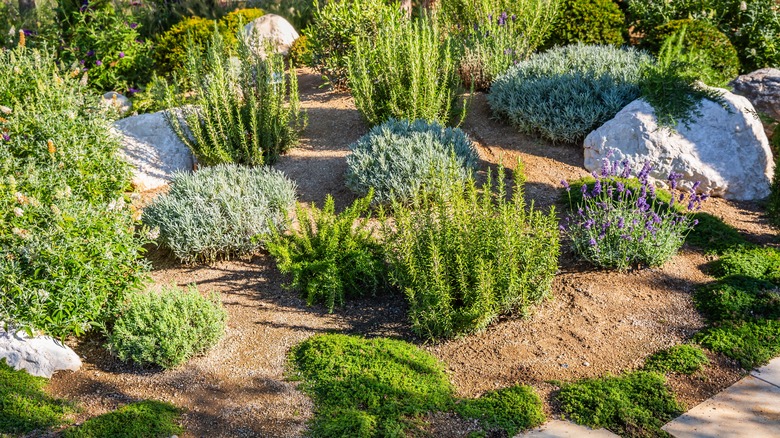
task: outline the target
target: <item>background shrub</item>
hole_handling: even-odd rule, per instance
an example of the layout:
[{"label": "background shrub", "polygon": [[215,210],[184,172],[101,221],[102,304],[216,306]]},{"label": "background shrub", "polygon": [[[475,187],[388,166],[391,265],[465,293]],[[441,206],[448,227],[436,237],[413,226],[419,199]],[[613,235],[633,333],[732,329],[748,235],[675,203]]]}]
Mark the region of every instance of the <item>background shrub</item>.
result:
[{"label": "background shrub", "polygon": [[117,410],[91,418],[78,426],[64,430],[63,438],[101,438],[105,437],[124,438],[140,437],[153,438],[163,438],[182,433],[183,429],[178,423],[181,411],[171,404],[152,400],[146,400],[126,405]]},{"label": "background shrub", "polygon": [[168,31],[177,24],[192,17],[199,17],[216,21],[236,6],[240,2],[213,0],[147,0],[140,2],[129,1],[130,10],[142,25],[142,36],[146,38],[151,39]]},{"label": "background shrub", "polygon": [[372,37],[357,36],[353,42],[354,48],[347,58],[349,85],[357,108],[370,125],[377,125],[391,118],[414,120],[419,119],[447,124],[456,113],[459,84],[452,43],[449,37],[442,35],[428,18],[424,17],[416,20],[393,20],[385,22]]},{"label": "background shrub", "polygon": [[622,49],[606,46],[590,46],[579,44],[554,49],[533,56],[528,60],[519,63],[495,81],[488,96],[488,101],[493,111],[506,118],[523,131],[539,133],[543,137],[555,142],[573,142],[579,140],[596,128],[612,118],[625,106],[640,95],[639,81],[643,64],[651,61],[649,56],[631,49]]},{"label": "background shrub", "polygon": [[6,364],[6,360],[3,357],[0,361],[0,433],[5,434],[23,435],[41,431],[65,423],[65,416],[73,411],[73,407],[65,401],[55,399],[46,394],[44,387],[48,381],[47,379],[33,376],[23,370],[15,370]]},{"label": "background shrub", "polygon": [[78,334],[102,323],[107,311],[124,293],[138,287],[146,266],[140,259],[143,241],[134,236],[134,222],[123,198],[123,190],[129,186],[129,166],[118,157],[119,143],[109,132],[109,124],[96,101],[79,82],[80,71],[62,71],[48,54],[22,47],[0,52],[0,213],[0,312],[0,320],[12,325],[42,330],[55,336]]},{"label": "background shrub", "polygon": [[203,169],[193,174],[179,173],[174,176],[168,193],[157,198],[144,211],[143,220],[151,229],[159,229],[159,242],[172,250],[179,259],[186,262],[202,261],[211,262],[220,257],[247,254],[259,248],[262,243],[257,240],[257,236],[266,236],[275,228],[283,228],[286,213],[295,201],[295,185],[279,171],[266,167],[251,168],[233,165],[221,165]]},{"label": "background shrub", "polygon": [[772,181],[771,192],[768,199],[767,210],[769,216],[769,220],[776,226],[780,226],[780,164],[780,137],[780,130],[776,124],[770,141],[770,145],[775,161],[775,167],[774,176]]},{"label": "background shrub", "polygon": [[652,355],[646,360],[644,368],[649,371],[656,371],[662,373],[675,372],[685,374],[692,374],[701,369],[703,365],[709,364],[708,358],[700,348],[695,346],[682,344],[674,346],[656,353]]},{"label": "background shrub", "polygon": [[225,41],[226,46],[230,48],[237,47],[239,43],[238,38],[239,32],[243,31],[244,26],[265,14],[264,10],[257,8],[247,8],[245,9],[237,9],[227,14],[219,20],[218,25],[219,31],[222,35]]},{"label": "background shrub", "polygon": [[213,295],[208,299],[199,294],[193,286],[187,292],[174,287],[168,287],[157,293],[152,292],[131,294],[126,303],[120,310],[108,335],[107,348],[122,361],[131,361],[140,365],[155,365],[165,368],[173,368],[183,363],[193,356],[203,353],[215,345],[225,333],[227,313],[223,308],[218,295]]},{"label": "background shrub", "polygon": [[559,239],[554,210],[546,215],[534,209],[527,209],[524,198],[522,169],[519,164],[515,174],[516,183],[510,201],[506,198],[503,167],[498,172],[497,192],[494,197],[491,177],[479,193],[471,178],[463,191],[455,190],[445,196],[419,194],[408,207],[396,202],[393,206],[395,232],[385,229],[387,251],[391,264],[391,280],[406,293],[413,332],[423,337],[432,339],[452,337],[484,328],[501,314],[516,312],[522,313],[548,295],[557,266]]},{"label": "background shrub", "polygon": [[313,62],[313,57],[309,40],[305,35],[301,35],[298,39],[295,40],[289,50],[288,55],[290,61],[293,66],[297,67],[310,66]]},{"label": "background shrub", "polygon": [[563,0],[560,14],[550,35],[549,46],[558,45],[562,46],[575,43],[613,45],[619,46],[625,43],[623,36],[625,25],[625,16],[617,4],[612,0]]},{"label": "background shrub", "polygon": [[[372,190],[366,197],[356,201],[342,213],[336,215],[333,197],[328,196],[322,211],[313,206],[309,213],[299,204],[296,210],[300,227],[289,235],[276,234],[268,244],[269,251],[276,259],[278,267],[282,273],[292,274],[291,286],[301,291],[306,298],[307,304],[324,303],[331,313],[336,305],[343,306],[347,298],[369,294],[374,295],[386,285],[386,270],[381,247],[365,224],[370,218],[369,207],[373,194]],[[361,215],[368,215],[363,220]]]},{"label": "background shrub", "polygon": [[436,123],[430,123],[420,120],[413,122],[392,119],[380,125],[372,128],[370,132],[350,146],[351,154],[347,156],[347,167],[346,184],[350,189],[363,196],[373,189],[375,202],[387,202],[393,199],[408,200],[412,198],[422,189],[435,189],[455,181],[465,181],[476,167],[479,157],[473,144],[466,134],[458,128],[446,128]]},{"label": "background shrub", "polygon": [[204,50],[210,41],[215,30],[216,21],[199,17],[190,17],[184,19],[159,36],[155,42],[153,55],[156,72],[164,77],[174,72],[182,71],[187,62],[187,50],[190,43],[200,51]]}]

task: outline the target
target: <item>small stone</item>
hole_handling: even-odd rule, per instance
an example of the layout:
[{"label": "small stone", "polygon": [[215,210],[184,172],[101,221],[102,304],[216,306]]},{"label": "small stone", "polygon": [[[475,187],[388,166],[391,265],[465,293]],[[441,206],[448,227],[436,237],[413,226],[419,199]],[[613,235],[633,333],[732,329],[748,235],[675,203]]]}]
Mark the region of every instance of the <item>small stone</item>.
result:
[{"label": "small stone", "polygon": [[590,363],[586,361],[584,363],[583,361],[583,366],[588,367],[590,366]]},{"label": "small stone", "polygon": [[563,363],[559,365],[564,368],[568,368],[569,367],[567,363]]}]

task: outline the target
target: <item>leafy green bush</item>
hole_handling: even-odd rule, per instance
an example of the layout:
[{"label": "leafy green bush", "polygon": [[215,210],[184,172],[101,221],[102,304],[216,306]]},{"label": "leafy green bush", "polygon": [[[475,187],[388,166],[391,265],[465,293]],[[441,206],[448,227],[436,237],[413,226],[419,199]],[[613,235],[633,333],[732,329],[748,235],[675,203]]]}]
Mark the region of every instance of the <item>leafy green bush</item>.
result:
[{"label": "leafy green bush", "polygon": [[301,389],[312,397],[315,404],[315,416],[310,426],[310,435],[322,437],[360,437],[403,436],[419,424],[419,417],[429,412],[446,409],[451,405],[453,389],[442,365],[434,356],[406,342],[382,338],[366,339],[358,337],[334,334],[313,336],[292,349],[290,357],[293,374],[302,380]]},{"label": "leafy green bush", "polygon": [[304,35],[303,35],[296,39],[293,43],[289,50],[288,55],[290,61],[293,66],[298,67],[308,66],[312,65],[313,60],[311,48],[311,45],[308,38]]},{"label": "leafy green bush", "polygon": [[381,203],[388,202],[394,198],[403,201],[413,198],[420,190],[441,188],[440,186],[457,181],[465,181],[475,168],[479,157],[473,144],[464,132],[457,128],[446,128],[436,123],[429,123],[419,120],[413,122],[392,120],[372,128],[370,132],[350,146],[352,153],[347,156],[347,167],[346,183],[349,188],[362,196],[374,188],[375,200]]},{"label": "leafy green bush", "polygon": [[153,57],[155,65],[155,71],[163,77],[175,72],[181,71],[187,64],[188,52],[188,45],[192,44],[200,51],[204,50],[211,40],[216,24],[214,20],[197,17],[190,17],[184,19],[162,34],[155,40]]},{"label": "leafy green bush", "polygon": [[388,4],[385,0],[345,0],[327,2],[321,9],[318,4],[311,26],[304,32],[310,39],[314,65],[322,73],[328,77],[331,82],[338,86],[346,86],[348,57],[352,54],[355,40],[361,38],[373,41],[381,27],[388,23],[398,22],[401,18],[401,11],[397,6]]},{"label": "leafy green bush", "polygon": [[555,48],[547,52],[535,55],[511,68],[508,72],[495,80],[488,96],[488,102],[495,113],[506,118],[522,130],[528,132],[537,132],[542,136],[555,142],[573,142],[582,138],[594,129],[615,116],[622,108],[640,95],[639,83],[643,65],[650,61],[649,56],[631,49],[625,50],[607,46],[588,46],[580,44]]},{"label": "leafy green bush", "polygon": [[119,438],[165,438],[184,432],[178,421],[181,411],[174,406],[167,403],[150,400],[146,400],[127,405],[113,412],[91,418],[79,426],[68,429],[63,433],[63,438],[102,438],[106,437]]},{"label": "leafy green bush", "polygon": [[422,193],[415,197],[409,207],[394,201],[393,210],[395,231],[385,230],[387,250],[391,263],[391,280],[405,292],[410,307],[408,311],[414,333],[426,338],[446,338],[482,329],[502,314],[513,312],[525,313],[529,306],[548,296],[557,265],[559,238],[554,210],[546,215],[526,205],[524,197],[522,167],[520,163],[515,171],[515,184],[510,201],[506,196],[503,167],[498,172],[496,194],[490,177],[479,193],[473,180],[469,179],[464,190],[454,190],[445,196]]},{"label": "leafy green bush", "polygon": [[145,38],[152,39],[163,34],[182,22],[193,17],[199,17],[215,21],[240,4],[246,2],[226,2],[211,0],[146,0],[144,1],[130,1],[130,8],[133,14],[142,26],[142,33]]},{"label": "leafy green bush", "polygon": [[700,348],[695,346],[682,344],[674,346],[651,355],[646,361],[643,369],[663,373],[673,372],[685,374],[692,374],[699,370],[702,366],[709,363],[708,358]]},{"label": "leafy green bush", "polygon": [[277,234],[268,244],[268,250],[277,259],[277,265],[281,272],[293,275],[291,286],[302,291],[310,305],[321,301],[331,313],[335,305],[343,306],[346,298],[376,293],[386,285],[386,276],[382,248],[365,225],[371,214],[363,220],[359,217],[368,213],[373,193],[370,191],[367,197],[355,201],[349,208],[336,216],[334,199],[328,195],[323,211],[312,206],[310,214],[300,204],[297,209],[297,217],[301,228],[288,235]]},{"label": "leafy green bush", "polygon": [[503,430],[509,437],[514,436],[520,431],[538,426],[545,422],[546,418],[543,409],[542,401],[530,386],[519,385],[487,393],[479,398],[470,400],[462,400],[455,406],[455,410],[460,416],[479,420],[483,428]]},{"label": "leafy green bush", "polygon": [[245,9],[237,9],[225,15],[218,23],[218,27],[219,31],[223,37],[227,48],[232,49],[238,47],[239,43],[238,39],[240,34],[243,30],[244,26],[248,24],[252,21],[266,14],[262,9],[256,8],[247,8]]},{"label": "leafy green bush", "polygon": [[780,226],[780,127],[776,125],[771,139],[770,140],[770,146],[772,150],[775,161],[775,165],[774,176],[772,181],[771,192],[768,200],[767,211],[769,215],[769,220],[776,226]]},{"label": "leafy green bush", "polygon": [[32,376],[23,370],[15,370],[6,364],[4,357],[0,362],[0,434],[25,434],[46,429],[64,423],[66,415],[73,411],[72,406],[63,400],[58,400],[48,396],[44,390],[48,379]]},{"label": "leafy green bush", "polygon": [[566,416],[574,422],[594,428],[605,428],[622,436],[639,437],[662,436],[661,426],[681,413],[683,409],[665,385],[665,380],[662,375],[651,372],[638,371],[616,377],[610,376],[594,379],[585,379],[578,382],[564,384],[557,397]]},{"label": "leafy green bush", "polygon": [[479,23],[485,23],[506,13],[508,18],[512,18],[523,38],[528,40],[525,44],[532,48],[540,46],[548,36],[552,28],[552,24],[559,13],[561,0],[449,0],[437,2],[438,14],[441,19],[441,24],[451,29],[468,29]]},{"label": "leafy green bush", "polygon": [[371,37],[357,36],[353,42],[354,48],[347,58],[348,83],[358,109],[371,126],[377,125],[391,118],[414,120],[421,119],[431,122],[436,121],[446,125],[453,117],[459,108],[456,102],[459,94],[459,83],[451,39],[441,34],[427,17],[415,20],[403,20],[387,21]]},{"label": "leafy green bush", "polygon": [[273,229],[282,227],[286,213],[295,201],[295,185],[279,171],[266,167],[251,168],[233,165],[220,165],[203,169],[193,174],[185,173],[176,174],[172,180],[169,192],[156,198],[143,212],[143,221],[153,230],[159,230],[159,242],[171,249],[177,257],[186,262],[202,261],[212,262],[221,257],[247,254],[259,248],[262,243],[256,238],[269,235]]},{"label": "leafy green bush", "polygon": [[22,328],[42,330],[55,336],[79,334],[101,323],[111,305],[121,299],[123,293],[139,286],[146,265],[140,260],[143,242],[134,236],[134,220],[124,202],[123,192],[129,183],[129,166],[117,156],[120,145],[117,139],[109,134],[109,124],[96,101],[79,82],[79,74],[62,71],[48,54],[21,47],[0,53],[0,217],[0,320]]},{"label": "leafy green bush", "polygon": [[[186,82],[194,88],[194,103],[166,113],[166,118],[174,131],[191,150],[200,163],[207,165],[234,163],[253,165],[271,164],[298,141],[298,130],[304,125],[300,110],[296,73],[285,73],[283,55],[272,55],[264,59],[252,52],[245,39],[240,41],[237,58],[229,56],[220,33],[215,32],[205,53],[201,53],[194,45],[189,45],[185,74]],[[174,107],[176,96],[168,92],[169,107]]]},{"label": "leafy green bush", "polygon": [[623,34],[625,25],[625,16],[617,4],[612,0],[563,0],[560,14],[551,35],[548,45],[567,45],[575,43],[612,45],[619,46],[624,44]]},{"label": "leafy green bush", "polygon": [[311,25],[317,10],[321,8],[326,4],[327,0],[265,0],[262,4],[263,8],[268,12],[284,17],[287,21],[291,23],[295,29],[305,29]]},{"label": "leafy green bush", "polygon": [[214,294],[208,299],[202,296],[193,286],[187,291],[183,291],[176,287],[168,287],[157,293],[152,292],[131,294],[126,303],[120,310],[108,335],[107,348],[122,361],[130,361],[142,365],[155,365],[165,368],[173,368],[185,362],[191,357],[205,352],[212,347],[221,339],[225,332],[227,313],[223,308],[218,295]]}]

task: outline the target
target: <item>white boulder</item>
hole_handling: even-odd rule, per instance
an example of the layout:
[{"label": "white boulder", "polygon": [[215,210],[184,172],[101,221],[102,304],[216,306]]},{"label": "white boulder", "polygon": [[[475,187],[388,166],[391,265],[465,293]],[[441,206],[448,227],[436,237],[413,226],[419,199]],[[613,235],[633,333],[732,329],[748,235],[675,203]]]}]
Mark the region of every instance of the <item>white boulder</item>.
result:
[{"label": "white boulder", "polygon": [[120,113],[118,114],[124,115],[132,111],[133,106],[131,100],[125,96],[116,92],[112,91],[105,93],[102,97],[102,101],[103,105],[114,108]]},{"label": "white boulder", "polygon": [[82,363],[78,355],[70,348],[58,341],[48,336],[29,337],[23,330],[13,333],[0,328],[0,359],[4,358],[9,366],[17,370],[23,369],[32,375],[41,377],[50,378],[56,371],[67,370],[77,371],[81,367]]},{"label": "white boulder", "polygon": [[687,128],[680,123],[674,131],[659,127],[652,106],[642,100],[635,100],[618,113],[615,117],[588,135],[584,142],[585,167],[592,172],[601,168],[603,159],[618,160],[628,159],[636,171],[649,161],[653,166],[650,177],[663,185],[671,171],[682,174],[681,184],[685,187],[690,187],[697,181],[701,182],[699,191],[734,200],[754,200],[764,198],[769,195],[774,163],[766,135],[753,107],[747,99],[720,89],[730,111],[726,111],[720,104],[704,99],[700,108],[701,116],[696,116]]},{"label": "white boulder", "polygon": [[163,111],[155,113],[145,114],[124,118],[114,123],[112,129],[115,133],[121,136],[122,146],[121,155],[133,166],[134,172],[132,183],[136,190],[141,191],[153,190],[169,183],[174,172],[181,171],[193,171],[195,160],[190,150],[178,137],[168,124]]},{"label": "white boulder", "polygon": [[244,34],[253,52],[259,56],[265,57],[266,47],[270,44],[274,49],[275,53],[287,54],[294,41],[299,38],[299,34],[289,22],[282,17],[274,14],[266,14],[252,21],[244,27]]}]

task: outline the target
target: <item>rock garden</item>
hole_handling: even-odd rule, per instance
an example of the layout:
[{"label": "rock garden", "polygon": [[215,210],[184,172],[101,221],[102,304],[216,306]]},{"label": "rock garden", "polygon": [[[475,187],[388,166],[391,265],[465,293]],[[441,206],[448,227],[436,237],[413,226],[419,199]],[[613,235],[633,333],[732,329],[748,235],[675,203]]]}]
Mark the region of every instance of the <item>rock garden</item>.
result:
[{"label": "rock garden", "polygon": [[422,1],[11,0],[0,8],[0,437],[515,437],[556,419],[629,437],[669,436],[661,427],[780,355],[780,189],[776,162],[780,138],[780,9],[773,0],[681,2],[654,0],[480,0]]}]

